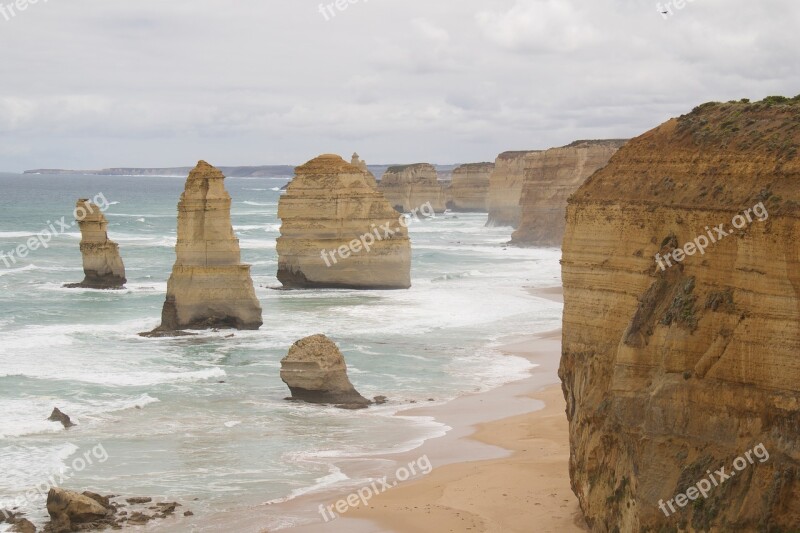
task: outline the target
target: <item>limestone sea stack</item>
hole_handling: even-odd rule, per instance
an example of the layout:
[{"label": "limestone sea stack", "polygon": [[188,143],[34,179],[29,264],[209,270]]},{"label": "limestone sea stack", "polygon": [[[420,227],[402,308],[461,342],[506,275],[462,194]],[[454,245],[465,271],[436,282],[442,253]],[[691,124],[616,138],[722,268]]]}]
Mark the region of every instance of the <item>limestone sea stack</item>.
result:
[{"label": "limestone sea stack", "polygon": [[488,199],[490,178],[495,166],[494,163],[474,163],[459,166],[454,170],[449,195],[450,206],[452,210],[462,212],[488,212]]},{"label": "limestone sea stack", "polygon": [[296,175],[279,201],[278,216],[282,220],[281,233],[277,243],[278,261],[278,280],[287,288],[407,289],[411,286],[410,275],[411,247],[404,218],[392,208],[381,193],[373,186],[369,176],[360,168],[349,164],[337,155],[322,155],[297,168]]},{"label": "limestone sea stack", "polygon": [[800,523],[800,244],[800,98],[771,97],[759,103],[708,103],[623,145],[606,166],[589,178],[569,200],[563,255],[564,312],[563,355],[560,370],[569,418],[572,486],[592,531],[795,531]]},{"label": "limestone sea stack", "polygon": [[318,404],[334,404],[342,407],[351,408],[367,407],[371,402],[358,393],[348,378],[345,359],[335,343],[324,335],[318,334],[297,341],[290,349],[288,354],[281,362],[280,376],[290,389],[293,399]]},{"label": "limestone sea stack", "polygon": [[515,228],[519,225],[521,217],[520,202],[525,170],[528,158],[540,151],[512,151],[500,154],[497,158],[490,179],[488,207],[489,215],[487,225],[491,227],[510,226]]},{"label": "limestone sea stack", "polygon": [[225,177],[218,169],[201,160],[189,175],[178,206],[178,235],[176,247],[177,258],[168,282],[167,296],[162,313],[162,324],[155,332],[188,329],[234,328],[244,330],[256,330],[262,325],[262,309],[255,293],[249,265],[242,263],[239,242],[234,233],[230,218],[231,198],[223,185]]},{"label": "limestone sea stack", "polygon": [[389,167],[382,177],[379,184],[379,188],[391,205],[398,211],[407,213],[423,205],[430,203],[435,213],[442,213],[446,211],[446,195],[442,186],[439,182],[436,169],[433,165],[425,163]]},{"label": "limestone sea stack", "polygon": [[352,165],[360,169],[365,173],[371,178],[370,183],[375,187],[377,187],[377,180],[374,174],[369,170],[367,165],[365,161],[361,159],[358,153],[354,153],[351,159],[351,165]]},{"label": "limestone sea stack", "polygon": [[512,235],[512,243],[519,246],[546,246],[561,247],[565,226],[567,200],[591,174],[606,165],[611,157],[626,141],[622,140],[587,140],[574,142],[564,147],[551,149],[531,155],[527,159],[520,202],[521,216],[519,228]]},{"label": "limestone sea stack", "polygon": [[109,240],[107,232],[108,222],[100,207],[87,199],[79,199],[75,209],[76,218],[81,232],[80,249],[82,256],[85,279],[80,283],[64,285],[68,288],[115,289],[121,289],[127,281],[124,264],[119,252],[119,247],[117,243]]}]

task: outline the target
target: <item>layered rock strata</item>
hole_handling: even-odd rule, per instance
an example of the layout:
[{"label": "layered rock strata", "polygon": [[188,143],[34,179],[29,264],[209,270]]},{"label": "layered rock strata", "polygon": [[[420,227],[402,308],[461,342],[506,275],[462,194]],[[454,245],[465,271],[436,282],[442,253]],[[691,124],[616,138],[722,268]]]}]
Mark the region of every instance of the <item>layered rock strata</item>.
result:
[{"label": "layered rock strata", "polygon": [[439,183],[436,169],[433,165],[425,163],[389,167],[382,177],[379,185],[379,189],[394,208],[398,211],[407,213],[423,205],[430,204],[436,213],[443,213],[447,209],[446,204],[447,200],[443,186]]},{"label": "layered rock strata", "polygon": [[449,192],[448,205],[453,211],[468,212],[487,212],[490,178],[495,166],[494,163],[475,163],[458,166],[454,171]]},{"label": "layered rock strata", "polygon": [[359,408],[368,406],[371,402],[358,393],[348,378],[346,362],[336,344],[324,335],[318,334],[297,341],[290,349],[288,354],[281,362],[280,376],[290,389],[293,399],[318,404],[332,404],[347,408]]},{"label": "layered rock strata", "polygon": [[124,264],[119,252],[119,247],[117,243],[109,240],[107,232],[108,222],[100,207],[87,199],[79,199],[75,209],[76,218],[81,232],[80,249],[82,256],[85,279],[79,283],[64,285],[68,288],[121,289],[127,281]]},{"label": "layered rock strata", "polygon": [[626,141],[622,140],[589,140],[575,142],[564,147],[551,149],[533,154],[527,158],[520,203],[521,212],[520,225],[512,236],[512,243],[521,246],[561,246],[565,227],[567,200],[594,172],[606,165],[611,157]]},{"label": "layered rock strata", "polygon": [[377,180],[375,176],[369,169],[366,162],[359,157],[358,153],[354,153],[351,159],[351,165],[352,165],[362,170],[370,179],[370,184],[377,188]]},{"label": "layered rock strata", "polygon": [[570,426],[570,472],[573,489],[593,531],[794,531],[800,523],[800,243],[800,156],[800,99],[771,98],[759,103],[706,104],[627,143],[569,199],[563,257],[564,310],[563,355],[560,370]]},{"label": "layered rock strata", "polygon": [[162,324],[154,333],[165,331],[170,332],[185,329],[234,328],[245,330],[258,329],[262,324],[262,310],[255,293],[249,265],[242,263],[239,242],[234,233],[230,218],[231,198],[224,186],[225,177],[218,169],[201,160],[189,175],[178,206],[178,235],[176,247],[176,261],[168,283],[167,296],[162,313]]},{"label": "layered rock strata", "polygon": [[487,226],[493,227],[508,226],[516,228],[519,224],[521,217],[520,202],[524,178],[524,174],[528,158],[540,151],[512,151],[502,153],[497,157],[494,168],[490,177],[488,207],[488,219]]},{"label": "layered rock strata", "polygon": [[297,168],[296,175],[279,201],[278,216],[282,221],[281,234],[276,245],[279,259],[278,280],[287,288],[407,289],[411,286],[410,273],[411,249],[405,218],[394,210],[361,169],[350,164],[337,155],[322,155]]}]

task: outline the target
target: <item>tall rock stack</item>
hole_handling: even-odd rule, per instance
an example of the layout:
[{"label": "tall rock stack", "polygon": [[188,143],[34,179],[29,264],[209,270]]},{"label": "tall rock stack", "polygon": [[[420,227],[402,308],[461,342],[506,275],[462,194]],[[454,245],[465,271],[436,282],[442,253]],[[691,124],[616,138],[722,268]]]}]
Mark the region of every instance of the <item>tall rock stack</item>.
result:
[{"label": "tall rock stack", "polygon": [[405,219],[395,211],[380,192],[372,186],[369,176],[337,155],[322,155],[297,168],[296,175],[279,201],[278,217],[282,220],[281,233],[277,245],[279,259],[278,278],[286,288],[406,289],[410,287],[410,269],[411,251]]},{"label": "tall rock stack", "polygon": [[374,174],[369,170],[367,165],[365,161],[361,159],[358,153],[354,153],[351,159],[351,165],[352,165],[360,169],[369,176],[371,185],[377,188],[377,180]]},{"label": "tall rock stack", "polygon": [[467,212],[488,212],[488,199],[490,178],[495,166],[494,163],[474,163],[459,166],[453,172],[452,182],[449,192],[451,207],[454,211]]},{"label": "tall rock stack", "polygon": [[201,160],[189,175],[178,206],[178,237],[176,247],[177,258],[168,285],[167,296],[162,313],[162,323],[158,331],[172,331],[188,329],[234,328],[244,330],[258,329],[262,324],[262,310],[255,293],[249,265],[241,263],[239,242],[233,231],[230,214],[231,199],[224,186],[225,177],[218,169]]},{"label": "tall rock stack", "polygon": [[515,228],[519,225],[521,217],[520,202],[524,177],[524,173],[529,157],[541,151],[513,151],[500,154],[496,160],[494,169],[490,177],[488,209],[489,213],[487,225],[491,227],[510,226]]},{"label": "tall rock stack", "polygon": [[109,240],[107,232],[108,223],[100,207],[86,199],[79,199],[76,206],[75,213],[81,233],[80,249],[82,256],[85,279],[80,283],[64,285],[68,288],[121,289],[127,281],[124,265],[119,252],[119,247],[117,243]]},{"label": "tall rock stack", "polygon": [[394,208],[401,212],[409,212],[429,202],[435,213],[443,213],[446,209],[446,195],[442,186],[439,182],[436,169],[433,165],[425,163],[390,167],[382,177],[379,185],[379,189]]},{"label": "tall rock stack", "polygon": [[[800,523],[800,248],[800,98],[771,97],[759,103],[708,103],[629,142],[569,199],[563,257],[564,310],[563,355],[560,369],[570,428],[572,485],[592,531],[795,531]],[[701,480],[706,494],[697,494]]]},{"label": "tall rock stack", "polygon": [[549,246],[560,247],[563,239],[566,215],[567,200],[594,172],[606,165],[611,157],[626,141],[622,140],[589,140],[575,142],[564,147],[551,149],[534,154],[528,158],[525,170],[520,206],[521,210],[521,219],[519,227],[512,235],[512,243],[521,246]]}]

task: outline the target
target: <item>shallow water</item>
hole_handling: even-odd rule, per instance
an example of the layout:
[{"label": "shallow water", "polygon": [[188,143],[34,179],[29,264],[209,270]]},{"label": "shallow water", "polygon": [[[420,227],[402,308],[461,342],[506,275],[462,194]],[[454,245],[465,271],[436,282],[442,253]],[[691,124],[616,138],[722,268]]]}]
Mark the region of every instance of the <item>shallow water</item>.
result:
[{"label": "shallow water", "polygon": [[[560,321],[561,305],[529,295],[524,288],[560,285],[558,249],[523,250],[507,247],[509,228],[484,228],[486,214],[448,214],[410,224],[413,246],[412,289],[407,291],[277,291],[275,240],[279,233],[277,206],[284,178],[227,178],[226,185],[233,198],[232,219],[264,310],[264,326],[258,332],[206,333],[193,338],[143,339],[136,334],[157,326],[175,251],[176,204],[183,187],[183,178],[18,176],[0,174],[0,251],[9,252],[62,216],[70,224],[76,199],[102,194],[108,201],[109,236],[120,244],[129,280],[126,290],[111,292],[60,288],[83,279],[77,228],[71,228],[9,268],[0,260],[0,411],[5,415],[0,434],[0,508],[18,505],[35,521],[44,519],[44,500],[23,495],[60,472],[66,488],[134,496],[145,495],[187,502],[198,517],[249,501],[271,501],[346,480],[324,458],[412,448],[425,438],[447,430],[435,422],[391,416],[410,402],[446,401],[464,393],[485,390],[526,375],[531,365],[522,358],[501,356],[496,348],[499,340],[510,335],[555,329]],[[336,340],[347,359],[351,379],[364,396],[387,395],[390,404],[356,412],[285,402],[288,391],[279,378],[279,362],[294,340],[320,332]],[[46,419],[56,405],[79,425],[67,431]]]}]

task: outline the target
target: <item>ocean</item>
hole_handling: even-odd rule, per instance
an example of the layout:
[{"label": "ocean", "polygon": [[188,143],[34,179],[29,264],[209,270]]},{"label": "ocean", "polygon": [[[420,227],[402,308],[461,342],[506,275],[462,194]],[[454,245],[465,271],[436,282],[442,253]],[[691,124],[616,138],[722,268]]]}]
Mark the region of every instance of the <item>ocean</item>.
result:
[{"label": "ocean", "polygon": [[[262,329],[250,332],[204,332],[192,338],[146,339],[136,335],[158,326],[168,278],[175,258],[176,206],[186,178],[19,175],[0,173],[0,248],[9,264],[0,259],[0,460],[0,509],[17,507],[38,525],[46,519],[44,492],[54,482],[66,489],[180,500],[202,522],[202,516],[259,502],[278,501],[348,481],[331,459],[410,449],[449,429],[434,420],[393,416],[413,404],[442,403],[464,394],[487,390],[527,376],[532,365],[524,358],[502,355],[497,348],[510,336],[553,330],[560,325],[562,305],[532,296],[526,288],[560,286],[560,250],[509,248],[510,228],[485,228],[485,213],[449,213],[411,224],[413,288],[407,291],[279,290],[275,245],[279,230],[277,207],[285,178],[228,178],[225,185],[233,198],[232,220],[264,311]],[[346,357],[351,381],[364,396],[386,395],[390,403],[357,412],[284,401],[289,392],[279,377],[280,360],[296,340],[317,333],[325,333],[337,343]],[[100,195],[108,201],[109,237],[118,243],[127,271],[127,289],[119,291],[64,289],[63,284],[83,280],[78,230],[71,213],[77,199]],[[9,253],[63,218],[70,227],[23,258],[8,259]],[[78,425],[68,430],[46,419],[57,406]],[[274,528],[289,524],[262,524]]]}]

